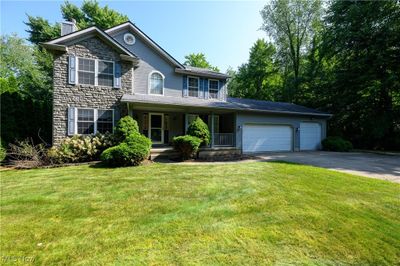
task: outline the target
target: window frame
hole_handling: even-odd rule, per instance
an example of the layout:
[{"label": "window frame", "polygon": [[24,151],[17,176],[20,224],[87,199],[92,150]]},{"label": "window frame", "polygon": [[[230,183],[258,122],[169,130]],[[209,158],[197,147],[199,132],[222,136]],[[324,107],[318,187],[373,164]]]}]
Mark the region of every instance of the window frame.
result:
[{"label": "window frame", "polygon": [[[94,86],[96,85],[96,66],[97,64],[95,59],[89,58],[80,57],[76,57],[76,83],[81,85],[85,85]],[[89,73],[93,73],[94,75],[94,84],[90,84],[82,83],[79,82],[79,72]],[[94,61],[94,72],[84,70],[80,70],[79,67],[79,59],[88,60]]]},{"label": "window frame", "polygon": [[[188,76],[187,79],[187,95],[188,97],[199,98],[200,96],[200,78],[198,77],[192,76]],[[189,78],[190,80],[191,78],[199,80],[198,81],[197,92],[197,96],[191,96],[190,93],[190,87],[191,87],[189,82]],[[192,88],[194,88],[193,86]]]},{"label": "window frame", "polygon": [[[79,135],[87,136],[90,135],[94,135],[98,133],[97,129],[98,119],[98,112],[99,110],[106,111],[112,111],[112,132],[109,133],[114,133],[114,126],[115,122],[114,121],[115,115],[115,111],[114,109],[104,108],[99,108],[79,107],[74,107],[76,108],[74,126],[74,134]],[[93,110],[93,114],[94,120],[93,119],[94,127],[94,133],[86,134],[84,134],[78,133],[78,122],[88,122],[86,121],[78,121],[78,116],[79,110]],[[100,133],[103,134],[105,133]]]},{"label": "window frame", "polygon": [[[109,60],[105,60],[101,59],[93,58],[82,57],[76,56],[76,69],[75,67],[76,83],[77,85],[96,86],[106,87],[113,88],[115,84],[114,85],[115,75],[115,61]],[[94,84],[88,84],[80,83],[79,80],[79,71],[80,73],[79,66],[79,59],[82,59],[91,60],[95,61],[94,82]],[[99,61],[105,62],[112,63],[112,71],[113,69],[112,76],[112,84],[111,86],[105,85],[98,85],[98,80],[99,70],[98,72]],[[92,72],[86,71],[82,70],[81,72],[94,73]],[[110,75],[108,74],[103,74],[106,75]]]},{"label": "window frame", "polygon": [[[150,72],[148,76],[148,93],[149,95],[164,96],[164,92],[165,86],[164,87],[165,81],[165,77],[160,71],[154,70]],[[151,77],[154,73],[161,75],[162,79],[162,94],[159,94],[151,93]]]},{"label": "window frame", "polygon": [[[219,85],[220,87],[219,82],[221,82],[217,79],[209,79],[208,82],[208,98],[211,99],[219,99],[219,89],[220,91]],[[211,92],[210,87],[211,81],[217,81],[217,90],[216,95],[218,95],[214,98],[215,97],[211,97]]]}]

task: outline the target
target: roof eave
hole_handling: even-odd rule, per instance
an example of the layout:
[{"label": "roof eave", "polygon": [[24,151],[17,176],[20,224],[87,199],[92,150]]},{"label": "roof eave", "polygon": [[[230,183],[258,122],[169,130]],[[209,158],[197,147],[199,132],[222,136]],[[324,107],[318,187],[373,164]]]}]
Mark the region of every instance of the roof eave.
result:
[{"label": "roof eave", "polygon": [[146,102],[142,100],[131,99],[127,98],[132,95],[130,95],[124,94],[122,98],[121,97],[121,102],[134,103],[140,103],[151,104],[169,106],[180,106],[189,107],[194,106],[192,107],[211,109],[229,110],[233,110],[247,112],[267,113],[274,114],[287,114],[308,116],[312,116],[323,117],[328,119],[332,117],[332,114],[320,113],[299,112],[283,111],[266,110],[256,109],[252,109],[224,107],[204,106],[199,105],[183,104],[164,103],[156,102]]},{"label": "roof eave", "polygon": [[148,43],[162,55],[170,61],[171,63],[179,68],[184,68],[184,65],[183,65],[177,60],[167,52],[159,45],[142,31],[135,25],[130,21],[121,24],[105,30],[105,33],[110,34],[111,34],[126,27],[128,27],[132,29],[138,34]]},{"label": "roof eave", "polygon": [[217,78],[222,79],[227,79],[231,77],[229,75],[214,73],[216,74],[210,73],[206,73],[184,69],[177,68],[176,67],[175,72],[181,74],[193,75],[205,77]]},{"label": "roof eave", "polygon": [[63,52],[67,52],[68,50],[68,48],[66,46],[62,45],[46,43],[39,43],[39,45],[45,48],[50,50],[54,50]]},{"label": "roof eave", "polygon": [[72,40],[86,34],[95,33],[99,34],[100,36],[109,42],[121,52],[125,54],[130,57],[137,58],[139,58],[137,56],[133,54],[128,50],[115,41],[112,37],[95,26],[94,26],[78,31],[74,32],[49,41],[41,44],[44,47],[49,47],[49,49],[53,49],[53,50],[58,47],[61,49],[61,47],[66,45],[61,45],[60,43],[67,41]]}]

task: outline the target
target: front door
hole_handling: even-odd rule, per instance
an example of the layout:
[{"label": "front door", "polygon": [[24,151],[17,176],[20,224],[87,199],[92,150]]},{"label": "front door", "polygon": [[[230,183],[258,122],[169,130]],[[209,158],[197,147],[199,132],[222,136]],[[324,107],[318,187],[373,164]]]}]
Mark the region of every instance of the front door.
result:
[{"label": "front door", "polygon": [[163,123],[164,118],[163,114],[155,113],[150,113],[149,116],[149,138],[151,139],[153,144],[163,144],[164,142],[164,131],[163,127],[164,121]]}]

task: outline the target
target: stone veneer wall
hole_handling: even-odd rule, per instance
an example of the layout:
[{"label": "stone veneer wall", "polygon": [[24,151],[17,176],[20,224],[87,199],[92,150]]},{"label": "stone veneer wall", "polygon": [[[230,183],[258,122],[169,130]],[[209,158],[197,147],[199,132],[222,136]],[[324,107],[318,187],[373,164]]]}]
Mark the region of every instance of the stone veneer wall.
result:
[{"label": "stone veneer wall", "polygon": [[[62,139],[67,137],[68,107],[78,107],[97,108],[114,109],[114,116],[115,120],[119,119],[120,115],[126,113],[126,106],[119,103],[123,94],[131,93],[132,89],[132,69],[133,65],[131,62],[121,61],[119,54],[111,47],[96,37],[93,37],[68,46],[68,52],[61,54],[55,56],[54,65],[54,78],[53,83],[54,87],[53,98],[53,145],[58,145]],[[122,72],[120,89],[102,86],[84,85],[72,85],[68,84],[68,55],[71,54],[81,57],[114,61],[120,61]]]}]

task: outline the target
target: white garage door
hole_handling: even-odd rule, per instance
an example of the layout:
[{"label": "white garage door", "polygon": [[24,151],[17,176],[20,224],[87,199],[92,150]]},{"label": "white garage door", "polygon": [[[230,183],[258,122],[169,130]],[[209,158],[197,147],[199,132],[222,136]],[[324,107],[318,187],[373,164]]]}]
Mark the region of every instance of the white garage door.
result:
[{"label": "white garage door", "polygon": [[245,125],[243,128],[243,152],[247,153],[252,152],[279,151],[292,151],[292,143],[293,134],[291,126],[277,125]]},{"label": "white garage door", "polygon": [[312,123],[308,122],[309,123],[301,123],[300,126],[300,150],[315,150],[319,149],[321,141],[321,128],[320,124],[316,123]]}]

